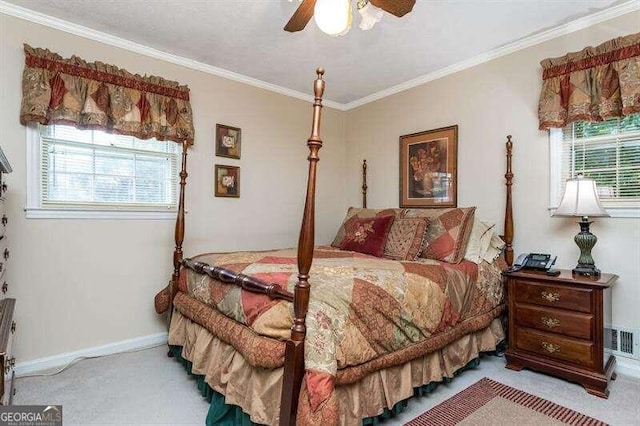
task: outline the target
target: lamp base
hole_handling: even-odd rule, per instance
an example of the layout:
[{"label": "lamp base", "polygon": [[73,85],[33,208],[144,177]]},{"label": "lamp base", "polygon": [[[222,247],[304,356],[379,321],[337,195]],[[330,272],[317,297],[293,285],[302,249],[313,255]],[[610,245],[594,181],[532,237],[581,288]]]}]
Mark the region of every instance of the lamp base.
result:
[{"label": "lamp base", "polygon": [[600,270],[595,267],[595,264],[591,255],[591,251],[597,241],[597,237],[590,232],[589,228],[591,223],[587,217],[583,217],[579,223],[581,230],[574,238],[574,240],[580,249],[581,253],[576,267],[571,271],[575,274],[584,276],[597,277],[601,276]]},{"label": "lamp base", "polygon": [[584,265],[578,264],[572,271],[573,274],[582,275],[580,276],[598,277],[601,275],[601,271],[593,265]]}]

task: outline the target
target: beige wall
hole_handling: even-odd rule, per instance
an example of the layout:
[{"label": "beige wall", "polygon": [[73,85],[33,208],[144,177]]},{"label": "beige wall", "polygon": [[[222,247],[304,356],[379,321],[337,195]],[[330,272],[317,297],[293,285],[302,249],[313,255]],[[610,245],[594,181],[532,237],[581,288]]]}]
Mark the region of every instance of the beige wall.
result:
[{"label": "beige wall", "polygon": [[[398,139],[401,135],[455,124],[459,125],[458,189],[460,206],[478,205],[477,216],[502,223],[504,204],[504,143],[507,133],[514,136],[514,204],[516,233],[515,252],[549,252],[558,255],[558,267],[574,267],[579,253],[572,236],[579,230],[574,220],[550,217],[547,208],[549,201],[549,145],[547,133],[537,130],[537,104],[540,87],[540,61],[545,58],[558,56],[623,35],[640,32],[640,12],[635,12],[489,62],[352,110],[347,113],[347,179],[348,205],[359,205],[360,197],[357,187],[360,181],[359,164],[366,157],[369,165],[370,208],[398,206]],[[597,265],[604,271],[616,273],[621,276],[613,291],[614,324],[640,328],[640,220],[625,218],[597,218],[591,229],[600,239],[592,253]]]},{"label": "beige wall", "polygon": [[[117,65],[135,73],[160,75],[191,87],[196,135],[195,147],[189,153],[189,183],[187,187],[187,224],[185,251],[187,255],[206,250],[254,249],[296,246],[306,182],[306,140],[309,135],[312,109],[309,103],[164,62],[0,14],[0,143],[15,170],[7,179],[11,189],[8,196],[9,236],[12,248],[7,280],[10,284],[10,296],[17,298],[17,357],[20,362],[164,331],[166,327],[153,310],[153,296],[169,279],[173,246],[173,220],[62,220],[26,219],[23,211],[26,201],[26,163],[25,128],[18,123],[24,57],[21,45],[26,42],[35,47],[46,47],[67,57],[75,53],[87,60],[98,60]],[[323,243],[330,241],[344,213],[344,166],[346,155],[344,143],[344,113],[325,107],[322,134],[325,144],[321,154],[318,194],[317,241]],[[242,166],[241,199],[214,198],[212,180],[214,162]],[[216,122],[242,127],[242,160],[214,158],[214,133]],[[308,69],[309,89],[311,95],[314,70]]]}]

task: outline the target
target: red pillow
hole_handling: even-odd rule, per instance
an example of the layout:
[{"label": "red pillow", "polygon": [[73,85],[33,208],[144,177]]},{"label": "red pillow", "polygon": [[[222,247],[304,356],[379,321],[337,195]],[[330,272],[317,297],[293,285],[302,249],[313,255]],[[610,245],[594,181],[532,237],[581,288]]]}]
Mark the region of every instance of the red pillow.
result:
[{"label": "red pillow", "polygon": [[345,223],[345,236],[340,245],[340,249],[348,250],[381,257],[383,253],[389,231],[395,218],[394,216],[382,216],[384,217],[364,218],[353,217]]}]

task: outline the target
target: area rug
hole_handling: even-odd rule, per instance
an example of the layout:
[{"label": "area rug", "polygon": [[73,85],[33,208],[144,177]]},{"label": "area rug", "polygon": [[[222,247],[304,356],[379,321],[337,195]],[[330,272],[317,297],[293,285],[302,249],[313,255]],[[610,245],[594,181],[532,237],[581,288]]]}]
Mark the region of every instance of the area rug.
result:
[{"label": "area rug", "polygon": [[501,425],[516,425],[520,426],[539,425],[549,425],[606,426],[603,422],[554,403],[500,383],[487,378],[484,378],[445,401],[407,423],[405,426],[436,426],[458,425],[462,426]]}]

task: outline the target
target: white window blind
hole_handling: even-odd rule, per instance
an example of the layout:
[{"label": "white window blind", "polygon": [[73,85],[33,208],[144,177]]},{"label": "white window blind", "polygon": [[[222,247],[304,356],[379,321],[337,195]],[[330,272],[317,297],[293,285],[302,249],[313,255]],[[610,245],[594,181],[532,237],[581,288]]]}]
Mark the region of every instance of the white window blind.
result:
[{"label": "white window blind", "polygon": [[42,208],[85,208],[143,210],[175,209],[177,203],[176,184],[178,171],[177,164],[176,144],[170,141],[140,140],[130,136],[111,134],[96,130],[79,130],[73,127],[60,125],[39,126],[40,142],[40,203]]},{"label": "white window blind", "polygon": [[567,125],[561,130],[560,170],[556,193],[561,197],[567,179],[575,177],[579,172],[596,180],[599,196],[606,206],[613,206],[640,202],[640,113],[619,119],[612,119],[602,122],[578,122]]}]

